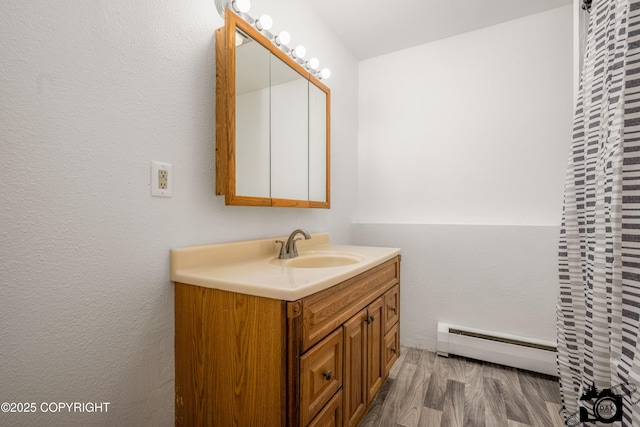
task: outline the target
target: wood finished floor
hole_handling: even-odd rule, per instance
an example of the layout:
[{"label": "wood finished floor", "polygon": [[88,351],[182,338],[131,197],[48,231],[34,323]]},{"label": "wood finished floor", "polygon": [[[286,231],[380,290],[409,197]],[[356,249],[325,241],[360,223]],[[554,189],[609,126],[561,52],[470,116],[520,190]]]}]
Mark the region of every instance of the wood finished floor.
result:
[{"label": "wood finished floor", "polygon": [[557,381],[552,377],[493,364],[454,356],[442,357],[426,350],[402,347],[402,351],[387,380],[359,425],[361,427],[415,427],[461,426],[468,427],[518,427],[529,426],[552,427],[565,425],[559,413],[561,399]]}]

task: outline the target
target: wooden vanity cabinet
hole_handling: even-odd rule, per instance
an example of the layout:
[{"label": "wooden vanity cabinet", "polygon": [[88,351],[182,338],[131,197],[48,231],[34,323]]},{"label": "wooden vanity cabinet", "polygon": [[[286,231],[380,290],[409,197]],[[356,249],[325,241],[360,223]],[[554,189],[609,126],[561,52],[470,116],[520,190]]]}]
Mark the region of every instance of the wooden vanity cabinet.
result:
[{"label": "wooden vanity cabinet", "polygon": [[362,418],[399,355],[399,300],[400,260],[398,256],[339,284],[296,301],[284,301],[177,283],[175,291],[176,371],[176,426],[355,426]]}]

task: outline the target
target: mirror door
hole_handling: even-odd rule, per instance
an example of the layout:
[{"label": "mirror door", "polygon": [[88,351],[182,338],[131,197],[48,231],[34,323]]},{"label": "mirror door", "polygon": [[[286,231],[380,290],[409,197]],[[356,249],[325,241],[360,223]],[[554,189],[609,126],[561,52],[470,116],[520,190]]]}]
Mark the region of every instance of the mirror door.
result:
[{"label": "mirror door", "polygon": [[235,99],[236,159],[236,194],[243,196],[256,196],[264,198],[271,198],[270,131],[270,51],[238,30],[236,45],[236,95]]},{"label": "mirror door", "polygon": [[314,205],[317,203],[321,204],[329,200],[329,190],[330,186],[328,165],[330,149],[328,136],[330,132],[328,113],[330,108],[329,103],[329,95],[320,87],[310,83],[309,88],[309,184],[309,199],[312,207],[323,207]]},{"label": "mirror door", "polygon": [[308,142],[309,131],[308,108],[308,80],[278,58],[272,56],[271,105],[271,176],[272,180],[271,197],[276,199],[303,200],[309,200],[308,181],[308,163],[309,159]]}]

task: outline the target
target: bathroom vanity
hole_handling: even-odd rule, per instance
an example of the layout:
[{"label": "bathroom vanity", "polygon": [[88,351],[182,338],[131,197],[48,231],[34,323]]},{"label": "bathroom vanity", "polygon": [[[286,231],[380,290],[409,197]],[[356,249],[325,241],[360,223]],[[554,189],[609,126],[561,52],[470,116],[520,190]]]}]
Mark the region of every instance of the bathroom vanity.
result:
[{"label": "bathroom vanity", "polygon": [[400,280],[400,249],[389,248],[331,245],[326,234],[314,234],[310,240],[299,241],[299,257],[278,260],[278,245],[271,239],[178,249],[171,253],[171,276],[175,287],[176,426],[356,426],[361,419],[399,356]]}]

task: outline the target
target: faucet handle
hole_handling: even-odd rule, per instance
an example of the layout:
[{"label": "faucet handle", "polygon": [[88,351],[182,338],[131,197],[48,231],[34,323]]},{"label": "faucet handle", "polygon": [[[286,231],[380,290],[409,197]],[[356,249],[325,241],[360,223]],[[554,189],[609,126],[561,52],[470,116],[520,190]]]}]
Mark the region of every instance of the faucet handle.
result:
[{"label": "faucet handle", "polygon": [[296,244],[297,241],[302,240],[301,238],[295,238],[292,243],[292,247],[290,251],[290,255],[293,259],[293,257],[297,257],[298,255]]},{"label": "faucet handle", "polygon": [[275,243],[279,243],[281,244],[278,258],[281,259],[285,259],[286,257],[285,246],[285,242],[284,242],[280,240],[276,240]]}]

